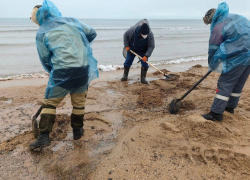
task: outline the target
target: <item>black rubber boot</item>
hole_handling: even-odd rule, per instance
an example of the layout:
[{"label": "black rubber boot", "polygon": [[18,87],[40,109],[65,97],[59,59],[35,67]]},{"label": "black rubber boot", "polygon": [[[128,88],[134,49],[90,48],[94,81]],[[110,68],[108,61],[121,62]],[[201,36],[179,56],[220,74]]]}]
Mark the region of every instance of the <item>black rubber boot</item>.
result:
[{"label": "black rubber boot", "polygon": [[73,129],[73,139],[76,140],[80,139],[84,132],[84,129],[82,128],[80,129]]},{"label": "black rubber boot", "polygon": [[234,112],[234,108],[226,107],[225,110],[226,111],[233,114]]},{"label": "black rubber boot", "polygon": [[41,148],[45,146],[48,146],[50,143],[49,136],[49,132],[44,133],[40,134],[38,138],[35,142],[31,143],[29,147],[32,149]]},{"label": "black rubber boot", "polygon": [[141,83],[146,84],[148,84],[148,81],[146,81],[146,76],[148,68],[146,67],[142,67],[141,70]]},{"label": "black rubber boot", "polygon": [[205,114],[201,115],[207,120],[216,121],[222,121],[223,119],[223,118],[222,114],[215,113],[211,111],[210,112],[209,114]]},{"label": "black rubber boot", "polygon": [[122,79],[121,77],[121,81],[127,81],[129,71],[130,67],[124,67],[124,73]]},{"label": "black rubber boot", "polygon": [[73,129],[73,139],[76,140],[80,139],[84,132],[83,126],[84,126],[83,120],[84,118],[84,114],[81,115],[71,114],[71,126]]}]

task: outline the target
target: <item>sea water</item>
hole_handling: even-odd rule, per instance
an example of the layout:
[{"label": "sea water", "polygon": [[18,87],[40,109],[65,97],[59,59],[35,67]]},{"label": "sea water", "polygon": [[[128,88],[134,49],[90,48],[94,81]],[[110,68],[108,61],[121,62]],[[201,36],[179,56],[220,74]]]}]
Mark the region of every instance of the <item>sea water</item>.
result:
[{"label": "sea water", "polygon": [[[207,60],[209,32],[209,26],[204,25],[203,20],[154,20],[148,19],[149,23],[155,39],[155,48],[149,60],[153,65],[169,64],[200,60]],[[35,41],[36,33],[39,27],[28,19],[0,19],[0,78],[9,79],[14,78],[12,77],[18,78],[38,76],[47,76],[40,62],[37,51]],[[97,33],[97,37],[92,45],[94,57],[98,60],[98,67],[100,71],[110,71],[118,69],[122,67],[125,59],[122,54],[123,46],[123,34],[127,29],[137,23],[140,19],[126,20],[117,20],[79,19],[81,21],[89,25],[95,29]],[[141,65],[137,63],[138,59],[134,60],[133,67],[138,67]]]}]

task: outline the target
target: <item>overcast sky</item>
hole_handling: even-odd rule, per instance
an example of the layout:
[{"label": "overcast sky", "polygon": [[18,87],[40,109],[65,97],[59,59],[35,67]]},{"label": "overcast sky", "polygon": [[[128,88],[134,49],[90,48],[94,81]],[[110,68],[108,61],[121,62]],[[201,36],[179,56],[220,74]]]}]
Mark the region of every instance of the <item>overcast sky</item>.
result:
[{"label": "overcast sky", "polygon": [[[207,10],[211,8],[217,8],[218,4],[224,1],[214,0],[51,0],[59,9],[64,17],[72,17],[84,19],[140,19],[144,18],[151,19],[201,19],[204,15]],[[0,18],[29,18],[33,7],[36,5],[42,4],[43,0],[0,0]],[[250,0],[227,0],[230,10],[230,13],[240,14],[250,19]]]}]

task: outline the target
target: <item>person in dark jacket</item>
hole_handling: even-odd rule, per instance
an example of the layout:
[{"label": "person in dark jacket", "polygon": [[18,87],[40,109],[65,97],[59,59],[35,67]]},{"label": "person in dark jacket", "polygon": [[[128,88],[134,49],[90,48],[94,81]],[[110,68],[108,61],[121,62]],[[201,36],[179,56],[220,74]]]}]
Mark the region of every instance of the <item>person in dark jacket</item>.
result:
[{"label": "person in dark jacket", "polygon": [[145,84],[148,84],[147,80],[146,82],[146,77],[147,71],[149,67],[147,63],[146,62],[151,55],[155,47],[154,36],[150,28],[148,21],[145,19],[143,19],[127,30],[124,34],[124,45],[126,49],[127,53],[127,56],[124,65],[124,73],[122,79],[121,77],[121,81],[125,81],[127,80],[130,67],[134,61],[135,55],[130,52],[130,49],[139,55],[143,58],[141,62],[142,67],[141,68],[141,82]]},{"label": "person in dark jacket", "polygon": [[217,9],[210,9],[205,15],[203,19],[205,24],[211,24],[211,33],[209,43],[208,61],[209,65],[209,70],[221,73],[217,86],[216,95],[213,102],[210,113],[202,115],[205,119],[215,121],[222,121],[224,110],[234,114],[234,110],[237,106],[241,95],[242,90],[247,79],[250,73],[250,24],[249,20],[242,16],[235,14],[229,14],[229,7],[225,2],[220,4]]}]

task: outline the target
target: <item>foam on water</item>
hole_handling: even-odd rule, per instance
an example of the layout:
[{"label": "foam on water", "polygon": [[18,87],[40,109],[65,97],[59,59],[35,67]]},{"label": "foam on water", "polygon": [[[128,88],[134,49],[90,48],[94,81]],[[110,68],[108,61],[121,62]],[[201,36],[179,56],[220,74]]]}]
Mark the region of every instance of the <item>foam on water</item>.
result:
[{"label": "foam on water", "polygon": [[40,72],[42,73],[25,74],[16,75],[4,77],[0,77],[0,81],[15,80],[23,79],[36,78],[45,78],[49,76],[49,74],[45,72]]},{"label": "foam on water", "polygon": [[[207,60],[208,56],[198,56],[194,57],[180,58],[177,59],[167,60],[166,60],[154,62],[151,62],[149,61],[151,64],[155,66],[160,65],[173,64],[177,64],[189,62],[194,61]],[[99,65],[98,68],[100,71],[112,71],[116,70],[123,69],[123,65]],[[139,64],[135,63],[130,67],[133,68],[137,68],[141,66],[140,62]],[[136,61],[137,61],[137,59],[133,60]]]},{"label": "foam on water", "polygon": [[118,70],[123,68],[123,65],[99,65],[98,68],[100,71],[111,71]]},{"label": "foam on water", "polygon": [[[166,60],[154,62],[149,62],[153,65],[156,66],[160,65],[173,64],[177,64],[189,62],[194,61],[207,60],[208,57],[206,56],[196,56],[196,57],[178,58],[179,59]],[[46,72],[40,72],[38,73],[33,73],[16,75],[4,77],[0,77],[0,81],[15,80],[23,79],[36,78],[45,78],[49,76],[50,75]],[[121,69],[125,66],[121,65],[99,65],[98,67],[99,71],[107,72],[108,71],[113,71]],[[133,68],[137,68],[141,67],[141,63],[135,63],[130,67]],[[134,60],[137,61],[137,59]]]}]

